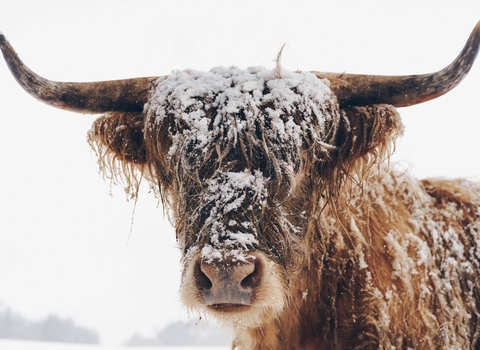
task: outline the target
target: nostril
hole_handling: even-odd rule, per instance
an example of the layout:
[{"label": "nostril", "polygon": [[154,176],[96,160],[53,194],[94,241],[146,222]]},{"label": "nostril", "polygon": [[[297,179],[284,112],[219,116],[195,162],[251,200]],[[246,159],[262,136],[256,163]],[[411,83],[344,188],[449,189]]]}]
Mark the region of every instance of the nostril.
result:
[{"label": "nostril", "polygon": [[259,286],[261,282],[263,275],[263,267],[261,262],[257,259],[254,263],[254,267],[253,272],[252,272],[243,279],[240,284],[243,288],[255,288]]},{"label": "nostril", "polygon": [[195,282],[198,288],[206,290],[210,289],[212,286],[212,282],[208,277],[202,270],[202,266],[199,260],[195,265],[195,269],[194,274]]}]

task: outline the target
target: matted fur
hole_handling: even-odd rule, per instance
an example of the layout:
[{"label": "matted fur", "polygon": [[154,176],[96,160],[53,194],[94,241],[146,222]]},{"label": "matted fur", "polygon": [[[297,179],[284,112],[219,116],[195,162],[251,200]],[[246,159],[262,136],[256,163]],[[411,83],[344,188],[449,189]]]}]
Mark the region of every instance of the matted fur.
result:
[{"label": "matted fur", "polygon": [[[143,114],[111,113],[96,120],[89,137],[100,158],[100,165],[110,178],[125,185],[129,193],[136,195],[140,175],[144,175],[159,192],[164,204],[169,210],[184,257],[182,298],[189,308],[212,314],[202,303],[193,280],[193,263],[204,256],[204,248],[210,246],[241,257],[250,254],[266,262],[268,277],[259,288],[257,304],[243,314],[212,313],[223,322],[235,327],[234,349],[479,349],[480,231],[480,185],[463,180],[418,180],[392,166],[385,165],[395,140],[404,130],[393,106],[377,105],[340,109],[334,95],[329,94],[324,103],[307,111],[295,105],[288,110],[275,108],[270,100],[261,108],[244,105],[223,115],[220,124],[224,126],[244,120],[253,112],[251,128],[237,128],[233,135],[227,128],[214,139],[196,146],[204,139],[189,138],[195,128],[181,119],[182,113],[201,113],[208,122],[197,127],[212,128],[219,115],[218,108],[210,108],[212,96],[196,96],[198,110],[178,104],[178,95],[160,102],[153,91],[150,105],[161,103],[162,118],[152,107]],[[217,218],[225,231],[233,227],[241,233],[253,235],[247,246],[228,242],[226,231],[212,243],[212,208],[218,211],[209,188],[213,182],[222,183],[229,172],[251,174],[262,172],[265,189],[234,187],[231,201],[241,199],[241,205]],[[283,124],[294,123],[301,141],[285,136],[281,143],[271,136],[272,125],[264,111],[273,108]],[[284,79],[273,71],[271,79]],[[241,226],[236,223],[248,221],[251,225]]]}]

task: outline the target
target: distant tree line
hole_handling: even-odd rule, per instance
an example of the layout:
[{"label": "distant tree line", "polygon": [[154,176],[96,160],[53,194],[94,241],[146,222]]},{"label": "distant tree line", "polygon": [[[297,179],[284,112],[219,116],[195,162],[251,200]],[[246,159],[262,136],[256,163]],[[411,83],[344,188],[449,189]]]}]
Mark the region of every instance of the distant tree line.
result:
[{"label": "distant tree line", "polygon": [[0,309],[0,338],[26,340],[78,343],[99,344],[100,340],[98,333],[96,331],[76,325],[71,319],[63,319],[55,315],[51,315],[39,321],[29,321],[17,313],[13,312],[9,307],[5,309]]},{"label": "distant tree line", "polygon": [[169,324],[167,327],[157,333],[154,337],[150,338],[145,337],[137,333],[132,336],[124,345],[129,346],[141,347],[142,346],[227,346],[231,345],[232,335],[224,329],[219,328],[215,328],[203,321],[198,321],[193,324],[184,322],[177,322]]}]

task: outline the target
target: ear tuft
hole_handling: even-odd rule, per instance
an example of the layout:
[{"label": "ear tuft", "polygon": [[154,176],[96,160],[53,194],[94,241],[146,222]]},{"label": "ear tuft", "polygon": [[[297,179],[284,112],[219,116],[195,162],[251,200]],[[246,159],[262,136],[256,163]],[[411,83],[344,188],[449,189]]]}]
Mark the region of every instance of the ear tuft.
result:
[{"label": "ear tuft", "polygon": [[88,134],[88,141],[97,155],[100,169],[106,179],[110,180],[112,184],[117,184],[123,187],[129,198],[136,198],[140,184],[141,178],[146,175],[147,170],[146,163],[146,151],[143,130],[143,113],[134,113],[114,112],[102,116],[95,120]]},{"label": "ear tuft", "polygon": [[380,104],[363,107],[349,107],[342,109],[342,121],[336,135],[335,147],[331,153],[328,162],[320,163],[317,172],[320,176],[320,186],[324,186],[329,197],[333,198],[341,188],[345,189],[345,180],[352,179],[353,183],[361,185],[364,179],[368,177],[372,168],[388,159],[393,152],[396,139],[403,134],[404,128],[398,113],[392,105]]},{"label": "ear tuft", "polygon": [[137,164],[142,164],[146,162],[146,155],[143,131],[143,115],[140,113],[129,113],[117,112],[104,115],[96,119],[88,135],[89,142],[96,145],[99,148],[106,149],[101,156],[109,153],[113,153],[114,158],[119,161],[136,163]]}]

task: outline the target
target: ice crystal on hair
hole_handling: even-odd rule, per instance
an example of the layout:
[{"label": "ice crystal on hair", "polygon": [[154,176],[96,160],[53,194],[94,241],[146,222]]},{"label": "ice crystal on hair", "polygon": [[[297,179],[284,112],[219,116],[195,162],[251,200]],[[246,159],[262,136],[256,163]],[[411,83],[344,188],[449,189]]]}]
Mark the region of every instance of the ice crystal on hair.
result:
[{"label": "ice crystal on hair", "polygon": [[[224,172],[209,181],[208,188],[203,200],[205,206],[210,208],[209,215],[204,224],[211,232],[210,242],[215,246],[221,246],[241,247],[247,250],[249,246],[257,243],[255,226],[245,224],[237,225],[237,221],[232,219],[225,223],[223,219],[227,214],[234,215],[247,207],[260,211],[265,204],[267,194],[266,181],[261,172],[257,171],[253,174],[246,170],[242,172]],[[249,230],[245,230],[248,226]]]}]

